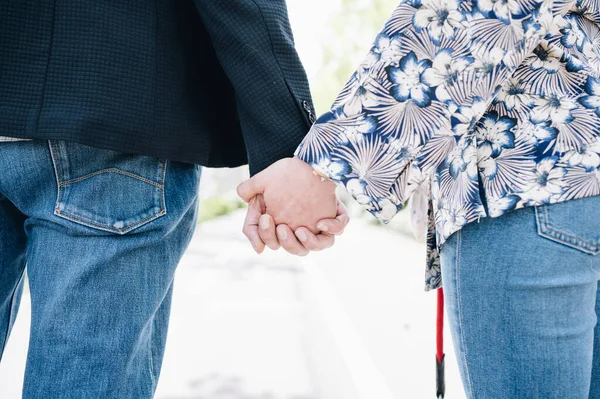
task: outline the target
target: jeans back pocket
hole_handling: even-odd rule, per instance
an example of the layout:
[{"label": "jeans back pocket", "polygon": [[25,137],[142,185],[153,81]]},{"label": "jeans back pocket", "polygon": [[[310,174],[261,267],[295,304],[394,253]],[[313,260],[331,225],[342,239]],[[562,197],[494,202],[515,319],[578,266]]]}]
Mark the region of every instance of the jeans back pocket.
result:
[{"label": "jeans back pocket", "polygon": [[119,234],[125,234],[165,214],[166,210],[164,194],[164,185],[166,169],[166,161],[154,157],[126,154],[114,151],[91,147],[71,142],[50,140],[49,145],[57,181],[58,191],[54,214],[79,224],[96,229]]},{"label": "jeans back pocket", "polygon": [[539,206],[535,207],[536,219],[538,231],[539,235],[543,237],[593,255],[600,255],[600,196],[597,196],[580,199],[567,201],[555,204]]}]

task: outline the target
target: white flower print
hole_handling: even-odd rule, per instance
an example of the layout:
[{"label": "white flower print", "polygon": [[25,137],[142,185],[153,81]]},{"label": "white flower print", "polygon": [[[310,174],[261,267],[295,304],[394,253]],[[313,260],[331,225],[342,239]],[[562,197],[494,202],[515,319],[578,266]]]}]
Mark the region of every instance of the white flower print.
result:
[{"label": "white flower print", "polygon": [[582,166],[588,170],[597,169],[600,165],[600,145],[597,141],[595,144],[589,145],[584,145],[579,148],[574,150],[568,151],[562,156],[561,161],[565,163],[569,166]]},{"label": "white flower print", "polygon": [[503,215],[509,210],[514,209],[519,200],[517,196],[507,196],[498,198],[494,197],[487,197],[488,211],[490,217],[498,217]]},{"label": "white flower print", "polygon": [[424,78],[427,84],[432,87],[444,84],[449,84],[456,81],[460,75],[473,61],[473,59],[469,57],[465,57],[453,58],[451,49],[446,48],[439,51],[433,60],[432,67],[424,73]]},{"label": "white flower print", "polygon": [[360,204],[364,205],[369,204],[372,200],[366,193],[365,187],[367,183],[360,179],[355,178],[349,180],[346,184],[345,188]]},{"label": "white flower print", "polygon": [[467,224],[468,220],[467,217],[467,211],[463,209],[458,209],[448,208],[442,210],[442,220],[443,232],[445,236],[449,236]]},{"label": "white flower print", "polygon": [[463,14],[458,10],[458,0],[423,0],[421,8],[415,13],[413,21],[414,25],[417,29],[428,29],[429,35],[434,43],[439,44],[444,36],[447,38],[453,38],[455,29],[460,27],[462,22],[465,18]]},{"label": "white flower print", "polygon": [[502,87],[496,98],[496,102],[503,102],[505,107],[508,111],[512,111],[513,109],[524,110],[530,107],[534,104],[533,98],[521,84],[520,80],[510,79],[507,84]]},{"label": "white flower print", "polygon": [[528,187],[528,189],[522,196],[536,204],[545,204],[549,203],[551,199],[557,199],[564,191],[564,187],[563,178],[566,172],[564,168],[560,167],[556,167],[556,158],[550,157],[543,160],[537,164],[534,176]]},{"label": "white flower print", "polygon": [[498,168],[497,161],[492,157],[493,151],[491,146],[485,146],[479,148],[478,153],[478,167],[481,174],[485,177],[489,179],[493,179],[496,175]]},{"label": "white flower print", "polygon": [[432,89],[428,83],[429,69],[432,61],[424,60],[419,61],[414,53],[412,51],[401,59],[398,67],[388,67],[388,73],[390,80],[393,84],[391,92],[397,101],[402,102],[411,99],[416,104],[422,107],[428,106],[431,102]]},{"label": "white flower print", "polygon": [[558,129],[552,127],[550,121],[544,121],[546,122],[532,123],[530,126],[530,130],[535,138],[539,141],[549,141],[553,140],[557,137],[558,133]]},{"label": "white flower print", "polygon": [[478,124],[476,130],[479,140],[482,144],[479,146],[489,146],[492,150],[493,155],[497,155],[501,152],[502,148],[510,148],[514,146],[516,125],[516,120],[506,117],[500,117],[496,112],[492,112],[485,115]]},{"label": "white flower print", "polygon": [[316,170],[322,174],[329,176],[333,181],[340,181],[344,174],[348,173],[350,168],[347,164],[339,160],[333,161],[328,157],[323,157],[317,164],[312,167]]},{"label": "white flower print", "polygon": [[539,97],[535,99],[535,106],[531,112],[531,120],[535,122],[541,122],[551,120],[553,124],[557,125],[560,124],[565,124],[573,119],[572,115],[570,111],[577,108],[577,103],[574,99],[566,97],[560,97],[557,95],[551,95],[544,97]]},{"label": "white flower print", "polygon": [[562,53],[559,49],[555,48],[547,48],[540,46],[533,51],[534,56],[530,64],[531,69],[535,70],[539,69],[543,69],[550,73],[555,73],[559,70],[560,64],[560,60]]},{"label": "white flower print", "polygon": [[347,93],[346,101],[343,107],[343,113],[347,116],[355,116],[361,114],[363,111],[364,107],[375,106],[377,103],[377,96],[370,91],[368,80],[369,78],[365,74],[357,73],[358,84],[353,85]]},{"label": "white flower print", "polygon": [[575,17],[570,19],[564,19],[566,25],[562,27],[561,31],[562,33],[561,41],[562,45],[567,48],[571,48],[575,46],[581,50],[586,40],[585,34],[577,27],[577,23]]},{"label": "white flower print", "polygon": [[587,108],[595,111],[598,116],[600,116],[600,80],[590,76],[586,82],[585,91],[587,95],[584,96],[579,99],[579,102]]},{"label": "white flower print", "polygon": [[344,136],[347,140],[356,142],[362,140],[364,136],[372,133],[376,128],[376,123],[374,119],[370,117],[366,117],[362,114],[360,117],[355,119],[353,123],[348,123],[344,132]]},{"label": "white flower print", "polygon": [[510,20],[511,14],[518,14],[522,11],[519,2],[516,0],[479,0],[478,2],[479,10],[488,15],[492,10],[496,17],[501,20],[508,23]]},{"label": "white flower print", "polygon": [[381,33],[377,38],[371,51],[373,55],[375,60],[380,62],[384,65],[389,65],[390,63],[399,59],[401,54],[402,42],[400,35],[395,35],[391,37],[384,33]]},{"label": "white flower print", "polygon": [[454,120],[453,127],[453,131],[458,135],[463,135],[472,132],[480,118],[485,112],[487,105],[482,99],[476,99],[472,105],[460,107],[457,112],[452,115]]},{"label": "white flower print", "polygon": [[376,211],[379,219],[386,222],[390,220],[398,213],[399,207],[390,200],[388,199],[383,199],[378,202],[378,210]]},{"label": "white flower print", "polygon": [[473,65],[472,63],[472,67],[477,73],[479,77],[484,76],[490,73],[502,62],[504,57],[506,53],[503,49],[497,48],[490,51],[481,47],[475,54]]}]

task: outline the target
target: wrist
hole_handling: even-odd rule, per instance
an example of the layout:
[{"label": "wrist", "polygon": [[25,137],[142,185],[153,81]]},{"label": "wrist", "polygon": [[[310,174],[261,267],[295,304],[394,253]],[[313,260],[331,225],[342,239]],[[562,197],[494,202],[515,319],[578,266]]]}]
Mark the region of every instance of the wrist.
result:
[{"label": "wrist", "polygon": [[333,194],[336,189],[336,184],[325,174],[321,171],[315,168],[311,165],[307,163],[303,160],[297,157],[292,158],[298,162],[300,162],[307,171],[310,171],[312,179],[318,180],[318,184],[320,184],[330,189]]}]

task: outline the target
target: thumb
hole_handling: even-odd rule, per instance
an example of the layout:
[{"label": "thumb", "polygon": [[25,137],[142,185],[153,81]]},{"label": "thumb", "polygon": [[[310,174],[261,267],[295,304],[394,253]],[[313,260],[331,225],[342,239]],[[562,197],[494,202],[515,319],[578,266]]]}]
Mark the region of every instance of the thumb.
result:
[{"label": "thumb", "polygon": [[237,193],[244,202],[249,203],[251,199],[255,197],[256,195],[263,194],[264,190],[264,186],[260,177],[260,174],[258,174],[253,177],[241,183],[237,188]]}]

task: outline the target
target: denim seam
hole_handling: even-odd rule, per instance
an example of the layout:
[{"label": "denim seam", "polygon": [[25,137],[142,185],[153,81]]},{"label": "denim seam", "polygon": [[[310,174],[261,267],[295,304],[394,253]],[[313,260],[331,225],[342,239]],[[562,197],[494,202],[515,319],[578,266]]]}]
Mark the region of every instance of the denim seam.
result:
[{"label": "denim seam", "polygon": [[62,199],[61,181],[60,176],[59,167],[62,172],[62,168],[59,164],[58,159],[58,150],[55,143],[50,140],[48,142],[49,145],[51,158],[55,174],[55,178],[57,185],[57,194],[55,206],[55,214],[58,209]]},{"label": "denim seam", "polygon": [[122,175],[133,178],[162,189],[164,187],[161,184],[145,178],[136,174],[130,173],[117,168],[106,168],[91,173],[87,175],[81,177],[68,180],[60,182],[60,186],[64,186],[80,182],[103,173],[114,173]]},{"label": "denim seam", "polygon": [[0,351],[0,360],[1,360],[8,341],[9,336],[11,328],[11,320],[13,316],[13,305],[15,300],[15,296],[24,278],[25,272],[24,270],[11,295],[11,299],[9,309],[8,318],[8,322],[4,340],[3,344]]},{"label": "denim seam", "polygon": [[168,160],[165,159],[164,162],[160,163],[162,169],[160,173],[162,172],[162,175],[160,179],[162,187],[161,194],[161,199],[162,201],[161,206],[163,213],[163,215],[167,213],[166,200],[165,186],[166,178],[166,173],[168,165]]},{"label": "denim seam", "polygon": [[153,351],[152,334],[150,335],[149,344],[149,369],[148,369],[153,388],[155,391],[157,382],[156,380],[156,376],[154,374],[154,355]]},{"label": "denim seam", "polygon": [[538,234],[543,237],[555,242],[561,244],[571,247],[592,255],[596,255],[600,254],[600,243],[591,243],[579,237],[567,234],[554,228],[550,225],[548,212],[546,206],[541,207],[534,207],[535,211],[538,230]]},{"label": "denim seam", "polygon": [[473,390],[468,359],[467,358],[467,350],[465,342],[463,327],[463,323],[462,304],[460,290],[460,270],[461,256],[462,230],[457,231],[456,263],[455,272],[458,313],[458,319],[459,332],[463,355],[463,359],[465,366],[465,374],[467,385],[465,388],[467,389],[469,398],[473,398]]}]

